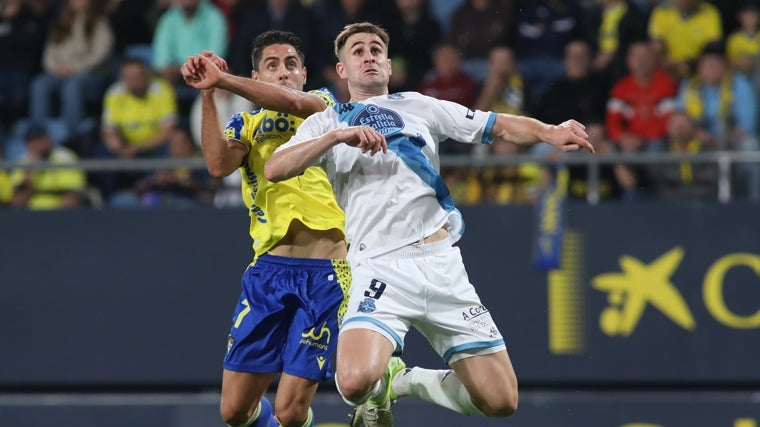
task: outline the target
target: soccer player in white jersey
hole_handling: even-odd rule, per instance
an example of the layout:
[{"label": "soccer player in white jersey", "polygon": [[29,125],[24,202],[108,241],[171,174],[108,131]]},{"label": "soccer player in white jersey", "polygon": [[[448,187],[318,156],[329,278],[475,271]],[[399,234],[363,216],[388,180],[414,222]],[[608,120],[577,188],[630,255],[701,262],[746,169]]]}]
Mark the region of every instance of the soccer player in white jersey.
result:
[{"label": "soccer player in white jersey", "polygon": [[[531,118],[472,110],[460,105],[427,97],[415,92],[387,94],[391,63],[387,56],[388,36],[381,28],[367,22],[348,25],[335,39],[338,75],[347,81],[352,100],[308,117],[290,141],[278,148],[265,167],[266,178],[275,181],[297,176],[313,163],[324,167],[346,217],[346,235],[349,245],[348,257],[353,277],[348,308],[340,333],[335,384],[346,401],[358,406],[353,425],[393,426],[390,403],[398,397],[414,395],[464,414],[480,414],[490,417],[510,416],[518,405],[517,380],[501,334],[468,279],[458,247],[453,245],[463,233],[463,221],[438,171],[438,143],[446,139],[487,144],[499,139],[522,145],[544,141],[563,151],[593,150],[583,125],[573,120],[554,126]],[[407,369],[396,356],[403,350],[404,338],[411,325],[421,332],[453,370]]]}]

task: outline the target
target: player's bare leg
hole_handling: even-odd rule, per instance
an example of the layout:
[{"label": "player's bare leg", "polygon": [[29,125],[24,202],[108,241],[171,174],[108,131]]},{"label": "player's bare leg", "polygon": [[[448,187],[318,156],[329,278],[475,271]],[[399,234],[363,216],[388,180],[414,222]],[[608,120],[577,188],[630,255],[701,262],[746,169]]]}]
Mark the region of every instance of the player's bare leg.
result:
[{"label": "player's bare leg", "polygon": [[277,392],[275,400],[275,410],[276,418],[283,427],[300,427],[312,425],[313,421],[313,415],[310,410],[310,406],[318,386],[318,382],[295,376],[283,373],[277,387]]},{"label": "player's bare leg", "polygon": [[374,331],[363,329],[352,329],[342,332],[338,342],[337,357],[336,384],[340,393],[347,402],[358,407],[354,425],[363,420],[367,426],[393,426],[393,419],[390,411],[389,380],[385,376],[388,367],[388,363],[394,351],[394,345],[384,336]]},{"label": "player's bare leg", "polygon": [[413,395],[466,415],[477,413],[490,417],[503,417],[511,415],[518,407],[518,388],[516,376],[507,352],[500,351],[495,353],[464,358],[451,364],[453,370],[434,370],[415,367],[395,376],[392,384],[394,393],[400,396]]},{"label": "player's bare leg", "polygon": [[227,425],[235,427],[246,427],[271,426],[274,422],[271,406],[268,402],[264,403],[264,394],[275,375],[274,373],[258,374],[239,372],[224,369],[223,372],[220,410],[222,418]]}]

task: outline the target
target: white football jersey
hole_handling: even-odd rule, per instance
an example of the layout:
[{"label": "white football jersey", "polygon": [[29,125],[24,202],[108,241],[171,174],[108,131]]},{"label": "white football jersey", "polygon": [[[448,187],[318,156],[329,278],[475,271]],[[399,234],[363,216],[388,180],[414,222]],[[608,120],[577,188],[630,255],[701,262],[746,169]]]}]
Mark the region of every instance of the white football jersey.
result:
[{"label": "white football jersey", "polygon": [[442,227],[447,227],[452,243],[460,238],[464,230],[464,223],[439,172],[439,142],[448,139],[469,143],[492,143],[491,131],[496,118],[495,113],[472,110],[458,104],[432,98],[413,91],[373,97],[361,102],[338,104],[305,120],[291,140],[277,149],[280,150],[320,136],[335,128],[363,125],[369,125],[385,136],[388,144],[388,152],[372,156],[346,144],[338,144],[325,153],[318,163],[325,169],[339,203],[346,213],[346,238],[350,245],[348,258],[354,260],[380,255],[421,240]]}]

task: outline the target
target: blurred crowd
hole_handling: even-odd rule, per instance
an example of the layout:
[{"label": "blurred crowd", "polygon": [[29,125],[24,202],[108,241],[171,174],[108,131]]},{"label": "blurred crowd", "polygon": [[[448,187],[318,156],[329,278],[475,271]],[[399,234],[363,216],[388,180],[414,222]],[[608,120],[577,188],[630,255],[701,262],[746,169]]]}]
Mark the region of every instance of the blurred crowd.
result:
[{"label": "blurred crowd", "polygon": [[[368,21],[382,25],[389,32],[392,63],[391,92],[412,90],[477,109],[531,116],[555,125],[572,117],[585,124],[598,153],[672,152],[686,154],[723,150],[742,152],[760,151],[757,135],[757,95],[760,90],[760,4],[748,0],[216,0],[0,0],[0,159],[9,162],[66,164],[80,159],[199,158],[200,108],[198,91],[184,84],[178,69],[187,57],[207,49],[227,58],[232,74],[251,76],[251,40],[268,28],[296,32],[305,41],[309,89],[328,87],[340,101],[347,101],[347,90],[334,69],[333,38],[349,22]],[[239,177],[213,181],[203,169],[184,168],[149,172],[87,172],[71,168],[0,170],[0,206],[36,209],[78,207],[226,206],[240,204]],[[448,141],[440,145],[442,154],[482,157],[526,154],[537,160],[514,165],[479,167],[445,167],[442,172],[457,203],[533,204],[553,181],[558,170],[568,171],[567,194],[571,199],[588,200],[588,166],[562,162],[566,155],[539,146],[524,148],[509,144],[477,145]],[[674,164],[608,164],[598,169],[598,194],[601,201],[668,200],[716,200],[718,189],[718,165],[684,160]],[[741,163],[732,169],[731,181],[737,198],[760,202],[760,163]],[[255,108],[249,101],[217,89],[220,117]]]}]

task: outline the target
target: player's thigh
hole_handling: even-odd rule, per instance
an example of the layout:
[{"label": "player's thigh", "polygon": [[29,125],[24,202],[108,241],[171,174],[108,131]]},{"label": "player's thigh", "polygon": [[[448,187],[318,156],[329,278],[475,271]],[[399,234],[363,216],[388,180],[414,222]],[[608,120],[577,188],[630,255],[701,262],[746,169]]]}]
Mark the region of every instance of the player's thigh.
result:
[{"label": "player's thigh", "polygon": [[489,408],[499,408],[505,406],[511,406],[516,407],[518,386],[515,372],[507,351],[503,350],[494,353],[479,355],[461,359],[451,364],[451,366],[470,394],[474,404],[485,412]]},{"label": "player's thigh", "polygon": [[277,392],[275,400],[275,411],[280,419],[287,418],[305,419],[306,415],[319,384],[317,381],[283,373],[277,387]]},{"label": "player's thigh", "polygon": [[252,408],[261,398],[267,389],[274,377],[276,373],[254,373],[240,372],[224,369],[222,380],[221,407],[223,413],[240,412],[245,412]]}]

